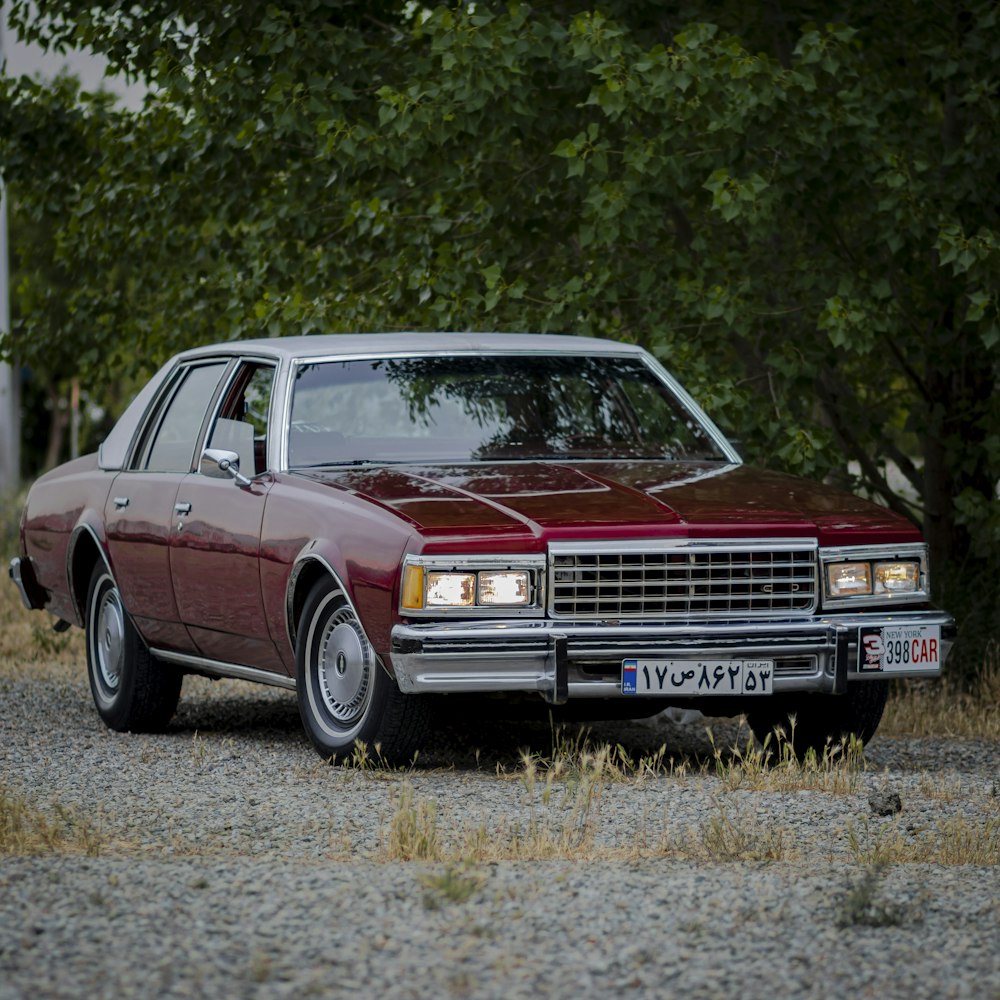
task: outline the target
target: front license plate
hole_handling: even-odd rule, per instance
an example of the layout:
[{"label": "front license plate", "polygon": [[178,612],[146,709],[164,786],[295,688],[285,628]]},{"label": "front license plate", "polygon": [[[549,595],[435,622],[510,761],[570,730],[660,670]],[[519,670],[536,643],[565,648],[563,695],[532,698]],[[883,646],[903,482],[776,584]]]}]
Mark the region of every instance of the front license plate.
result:
[{"label": "front license plate", "polygon": [[768,695],[772,693],[773,660],[697,660],[675,659],[625,659],[622,668],[622,694],[655,696],[682,695]]},{"label": "front license plate", "polygon": [[937,671],[940,667],[940,625],[895,625],[878,627],[863,627],[859,629],[859,670],[863,672],[872,671],[894,672]]}]

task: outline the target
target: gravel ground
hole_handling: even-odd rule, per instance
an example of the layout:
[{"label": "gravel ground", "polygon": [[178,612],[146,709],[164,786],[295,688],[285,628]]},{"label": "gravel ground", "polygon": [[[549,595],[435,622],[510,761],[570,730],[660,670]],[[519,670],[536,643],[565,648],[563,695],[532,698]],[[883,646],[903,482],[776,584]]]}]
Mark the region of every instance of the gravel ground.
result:
[{"label": "gravel ground", "polygon": [[[220,997],[344,996],[429,997],[612,996],[949,997],[1000,999],[1000,874],[995,864],[919,863],[921,843],[968,858],[963,836],[990,829],[995,860],[999,813],[1000,745],[985,742],[875,739],[866,755],[866,770],[836,782],[717,776],[704,721],[680,725],[666,719],[592,726],[593,738],[621,743],[634,760],[665,746],[675,765],[654,776],[593,782],[577,771],[558,781],[526,778],[516,750],[551,754],[549,723],[514,723],[465,713],[408,772],[327,767],[305,742],[292,695],[232,681],[188,680],[175,724],[162,736],[119,735],[105,730],[94,712],[82,670],[5,672],[0,678],[0,787],[92,833],[101,852],[0,858],[0,997]],[[400,815],[430,822],[442,856],[458,857],[474,840],[483,859],[465,867],[453,861],[401,860],[393,835]],[[562,844],[554,860],[516,860],[517,848],[547,844]],[[728,723],[713,725],[717,746],[728,746],[746,736]],[[893,845],[918,860],[869,869]],[[895,793],[903,806],[898,815],[878,816],[871,803],[891,802]]]}]

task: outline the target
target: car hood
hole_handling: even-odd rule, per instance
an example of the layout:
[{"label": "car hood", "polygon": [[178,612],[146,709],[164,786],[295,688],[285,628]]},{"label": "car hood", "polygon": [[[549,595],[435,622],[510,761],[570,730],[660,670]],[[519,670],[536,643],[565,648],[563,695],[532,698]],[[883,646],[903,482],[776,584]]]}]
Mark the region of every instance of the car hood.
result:
[{"label": "car hood", "polygon": [[372,466],[344,469],[309,470],[309,478],[360,495],[408,520],[424,535],[526,533],[541,539],[612,537],[818,537],[821,544],[860,544],[873,541],[897,542],[918,540],[919,534],[908,521],[888,510],[823,484],[742,465],[652,461],[594,461],[574,463],[538,462]]}]

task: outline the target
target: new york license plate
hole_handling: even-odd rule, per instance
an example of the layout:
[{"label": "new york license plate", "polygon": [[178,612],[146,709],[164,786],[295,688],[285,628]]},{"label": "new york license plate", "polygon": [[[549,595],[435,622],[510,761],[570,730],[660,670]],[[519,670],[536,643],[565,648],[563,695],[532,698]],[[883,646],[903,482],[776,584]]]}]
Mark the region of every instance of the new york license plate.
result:
[{"label": "new york license plate", "polygon": [[621,689],[623,694],[644,696],[693,695],[768,695],[772,693],[773,660],[752,660],[638,659],[623,660]]},{"label": "new york license plate", "polygon": [[859,671],[910,672],[937,672],[940,668],[940,625],[894,625],[877,627],[862,627],[859,631]]}]

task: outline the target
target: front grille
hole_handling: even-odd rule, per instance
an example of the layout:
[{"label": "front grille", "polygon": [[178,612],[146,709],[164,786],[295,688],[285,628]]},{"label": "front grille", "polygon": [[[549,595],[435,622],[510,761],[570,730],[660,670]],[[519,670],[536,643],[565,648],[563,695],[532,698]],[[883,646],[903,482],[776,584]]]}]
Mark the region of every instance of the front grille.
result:
[{"label": "front grille", "polygon": [[816,548],[805,545],[760,547],[688,544],[657,551],[552,551],[550,563],[550,612],[554,617],[616,619],[638,618],[739,617],[812,612],[816,605]]}]

